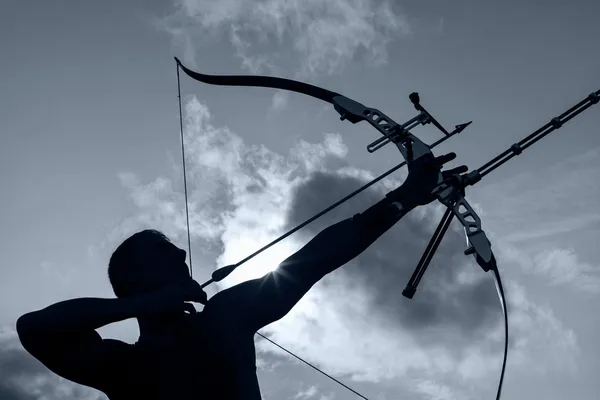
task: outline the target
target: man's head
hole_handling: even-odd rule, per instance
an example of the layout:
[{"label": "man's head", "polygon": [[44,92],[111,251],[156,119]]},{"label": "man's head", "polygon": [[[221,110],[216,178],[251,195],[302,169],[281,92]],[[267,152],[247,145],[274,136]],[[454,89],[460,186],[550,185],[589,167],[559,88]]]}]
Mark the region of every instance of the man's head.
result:
[{"label": "man's head", "polygon": [[186,252],[172,244],[164,234],[155,230],[145,230],[132,235],[120,244],[110,258],[108,272],[110,282],[117,297],[124,297],[153,291],[177,281],[190,278],[188,267],[185,262],[186,258]]}]

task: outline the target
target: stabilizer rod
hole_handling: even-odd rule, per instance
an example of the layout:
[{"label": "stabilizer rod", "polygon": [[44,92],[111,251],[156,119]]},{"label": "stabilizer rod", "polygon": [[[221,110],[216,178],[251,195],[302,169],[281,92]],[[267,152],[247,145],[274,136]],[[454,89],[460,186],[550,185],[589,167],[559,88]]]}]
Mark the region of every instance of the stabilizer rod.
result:
[{"label": "stabilizer rod", "polygon": [[[535,143],[550,133],[560,128],[567,122],[588,108],[600,102],[600,90],[592,93],[583,100],[546,124],[508,149],[479,168],[459,176],[454,184],[449,186],[446,183],[445,190],[450,189],[463,194],[466,186],[471,186],[480,181],[483,177],[515,156],[520,155],[522,151]],[[417,287],[452,220],[451,208],[448,207],[430,241],[402,294],[411,300],[416,292]],[[486,272],[491,264],[495,264],[495,258],[492,253],[490,262],[485,262],[479,255],[475,254],[478,263]],[[474,254],[472,243],[470,247],[465,251],[465,255]]]},{"label": "stabilizer rod", "polygon": [[579,114],[600,101],[600,90],[590,94],[583,100],[560,115],[554,118],[549,122],[520,141],[511,145],[512,146],[477,169],[469,173],[465,178],[465,186],[473,185],[492,171],[496,169],[512,158],[521,154],[524,150],[554,131],[562,127],[567,122]]}]

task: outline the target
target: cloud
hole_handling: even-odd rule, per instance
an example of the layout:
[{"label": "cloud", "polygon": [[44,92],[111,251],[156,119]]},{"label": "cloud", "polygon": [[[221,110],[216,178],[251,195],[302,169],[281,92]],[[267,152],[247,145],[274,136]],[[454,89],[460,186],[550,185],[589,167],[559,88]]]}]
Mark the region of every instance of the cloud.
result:
[{"label": "cloud", "polygon": [[[415,385],[413,391],[416,393],[424,394],[427,400],[455,400],[459,398],[455,396],[453,390],[447,386],[439,383],[435,381],[426,380],[415,381]],[[465,397],[460,397],[460,399],[465,399]]]},{"label": "cloud", "polygon": [[511,232],[504,239],[510,241],[540,239],[563,233],[568,233],[598,225],[600,221],[600,210],[598,210],[596,199],[600,196],[600,189],[596,183],[600,178],[600,148],[594,148],[583,154],[558,162],[552,166],[541,171],[524,173],[488,186],[486,196],[497,196],[501,187],[503,202],[495,202],[494,212],[490,212],[489,218],[502,220],[502,229]]},{"label": "cloud", "polygon": [[316,386],[310,386],[305,390],[298,392],[294,397],[294,399],[303,399],[301,400],[313,398],[317,395],[318,389]]},{"label": "cloud", "polygon": [[[471,258],[461,254],[466,242],[459,223],[452,225],[425,275],[414,299],[408,301],[401,293],[443,212],[439,205],[415,210],[389,231],[359,257],[326,277],[309,292],[285,318],[267,327],[262,333],[329,373],[364,382],[401,382],[418,377],[428,382],[443,380],[458,393],[472,384],[483,390],[494,382],[501,366],[504,336],[501,311],[491,274],[484,274]],[[193,204],[191,211],[198,222],[191,227],[195,246],[207,240],[213,242],[212,264],[216,267],[237,262],[286,231],[362,185],[373,177],[370,172],[350,167],[345,159],[347,150],[338,134],[326,134],[322,143],[313,144],[300,140],[285,157],[262,146],[250,146],[229,129],[213,127],[207,107],[192,98],[186,106],[186,148],[190,153],[190,181],[188,188]],[[560,322],[549,309],[532,303],[524,288],[503,274],[509,312],[510,340],[508,370],[539,374],[576,371],[578,347],[575,335]],[[398,180],[391,179],[372,187],[245,264],[223,282],[221,288],[263,275],[298,249],[323,228],[362,211],[382,198],[384,193],[399,184]],[[147,212],[163,213],[162,202],[177,197],[165,177],[144,184],[131,175],[127,183],[132,195],[140,210],[129,222],[147,222]],[[154,218],[182,236],[185,228],[179,222],[184,211],[183,203],[168,209],[169,219],[157,214]],[[494,241],[499,264],[510,271],[515,262],[508,251]],[[259,340],[256,345],[259,356],[281,355],[271,344]],[[420,389],[434,391],[433,385],[422,383]],[[199,221],[211,221],[209,230]]]},{"label": "cloud", "polygon": [[[318,76],[337,74],[350,62],[358,58],[372,66],[380,66],[388,61],[387,47],[392,41],[412,33],[407,17],[402,14],[397,3],[387,0],[255,0],[250,1],[236,0],[175,0],[175,13],[158,21],[157,26],[172,37],[176,45],[183,48],[186,62],[194,65],[196,48],[202,43],[219,40],[222,36],[227,36],[236,56],[241,60],[242,67],[254,74],[264,73],[279,74],[284,70],[294,69],[295,79],[311,80]],[[273,100],[273,109],[279,109],[284,106],[288,95],[277,93]]]},{"label": "cloud", "polygon": [[[600,267],[595,260],[588,262],[581,259],[572,246],[565,246],[560,239],[565,238],[572,240],[579,235],[589,235],[585,232],[598,228],[600,221],[600,214],[596,200],[600,194],[600,189],[596,183],[600,178],[600,148],[593,148],[585,153],[557,163],[541,171],[525,173],[486,187],[486,191],[479,196],[483,204],[490,205],[487,209],[486,223],[494,226],[494,231],[503,244],[504,248],[513,252],[511,260],[520,266],[522,272],[544,277],[550,286],[567,286],[578,291],[590,294],[600,294]],[[525,251],[525,246],[536,244],[536,248]],[[496,200],[501,194],[502,202]]]},{"label": "cloud", "polygon": [[573,249],[551,249],[548,252],[537,254],[532,265],[533,269],[532,272],[537,274],[546,276],[552,286],[569,285],[581,291],[596,294],[600,293],[600,268],[586,263],[580,262]]}]

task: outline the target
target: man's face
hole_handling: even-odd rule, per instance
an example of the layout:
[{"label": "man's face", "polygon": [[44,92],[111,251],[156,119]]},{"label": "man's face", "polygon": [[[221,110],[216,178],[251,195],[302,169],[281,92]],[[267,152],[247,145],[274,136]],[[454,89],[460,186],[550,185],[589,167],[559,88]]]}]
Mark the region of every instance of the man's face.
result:
[{"label": "man's face", "polygon": [[145,291],[150,290],[156,290],[174,283],[190,279],[189,269],[186,263],[186,252],[172,244],[159,238],[153,238],[138,244],[138,258],[142,270],[137,280],[141,289]]}]

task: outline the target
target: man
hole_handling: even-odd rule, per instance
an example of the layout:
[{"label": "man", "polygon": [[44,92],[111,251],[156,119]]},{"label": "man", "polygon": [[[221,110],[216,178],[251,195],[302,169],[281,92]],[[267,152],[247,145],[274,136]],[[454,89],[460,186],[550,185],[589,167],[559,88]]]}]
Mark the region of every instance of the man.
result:
[{"label": "man", "polygon": [[[192,399],[261,400],[255,365],[254,334],[261,328],[285,316],[313,285],[326,275],[350,261],[367,249],[372,243],[415,207],[428,204],[436,198],[430,193],[437,186],[438,174],[444,164],[457,156],[453,153],[438,157],[422,158],[409,166],[409,174],[405,182],[381,201],[363,212],[324,229],[302,248],[279,265],[277,269],[258,279],[247,281],[220,292],[209,300],[198,283],[191,279],[185,261],[186,253],[172,244],[160,232],[149,230],[140,232],[125,240],[112,255],[109,265],[109,276],[117,299],[81,298],[59,302],[44,309],[22,315],[17,322],[17,330],[23,347],[53,372],[71,381],[100,390],[112,400]],[[95,331],[100,327],[130,318],[137,318],[140,330],[139,340],[133,345],[113,339],[104,339]],[[467,171],[466,165],[443,172],[444,178]],[[189,301],[205,304],[202,311],[196,313]]]}]

